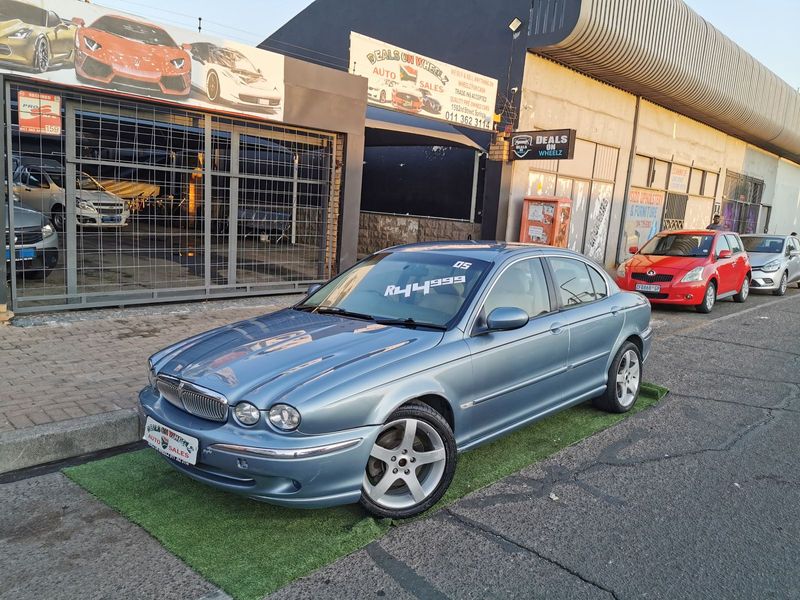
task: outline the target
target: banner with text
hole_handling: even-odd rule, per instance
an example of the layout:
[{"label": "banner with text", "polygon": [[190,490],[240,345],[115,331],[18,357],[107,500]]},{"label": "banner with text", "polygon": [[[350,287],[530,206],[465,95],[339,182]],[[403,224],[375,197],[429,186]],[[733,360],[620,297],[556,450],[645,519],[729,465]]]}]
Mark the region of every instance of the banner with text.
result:
[{"label": "banner with text", "polygon": [[350,42],[350,73],[366,77],[369,81],[368,104],[428,117],[482,130],[492,130],[494,110],[497,96],[497,80],[453,66],[351,31]]}]

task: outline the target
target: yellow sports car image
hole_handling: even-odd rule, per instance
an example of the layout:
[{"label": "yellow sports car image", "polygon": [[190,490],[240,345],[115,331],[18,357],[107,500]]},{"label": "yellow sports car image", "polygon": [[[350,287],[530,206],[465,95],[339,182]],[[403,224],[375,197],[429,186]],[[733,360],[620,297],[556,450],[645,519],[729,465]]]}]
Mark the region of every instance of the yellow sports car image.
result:
[{"label": "yellow sports car image", "polygon": [[74,41],[77,25],[60,17],[54,11],[16,0],[0,0],[0,63],[10,63],[32,69],[36,72],[43,73],[56,66],[72,63],[74,56]]}]

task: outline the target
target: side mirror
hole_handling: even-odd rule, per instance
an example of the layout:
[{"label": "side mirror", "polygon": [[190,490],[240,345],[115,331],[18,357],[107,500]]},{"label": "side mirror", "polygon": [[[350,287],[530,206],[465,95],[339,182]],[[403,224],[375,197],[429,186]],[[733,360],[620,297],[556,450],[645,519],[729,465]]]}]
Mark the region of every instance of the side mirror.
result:
[{"label": "side mirror", "polygon": [[732,251],[728,249],[727,249],[720,251],[718,255],[718,259],[723,260],[721,259],[726,259],[731,258],[732,254]]},{"label": "side mirror", "polygon": [[187,52],[191,52],[192,48],[192,44],[188,43],[183,43],[181,46],[182,49]]},{"label": "side mirror", "polygon": [[529,316],[526,311],[515,307],[497,307],[487,316],[487,329],[489,332],[494,331],[506,331],[518,329],[526,325],[529,320]]},{"label": "side mirror", "polygon": [[84,27],[85,25],[85,20],[79,17],[72,17],[71,22],[75,25],[79,27]]},{"label": "side mirror", "polygon": [[637,254],[639,250],[639,247],[635,245],[629,247],[628,252],[631,254]]},{"label": "side mirror", "polygon": [[320,284],[313,284],[308,287],[307,291],[307,295],[310,296],[320,289],[323,286]]}]

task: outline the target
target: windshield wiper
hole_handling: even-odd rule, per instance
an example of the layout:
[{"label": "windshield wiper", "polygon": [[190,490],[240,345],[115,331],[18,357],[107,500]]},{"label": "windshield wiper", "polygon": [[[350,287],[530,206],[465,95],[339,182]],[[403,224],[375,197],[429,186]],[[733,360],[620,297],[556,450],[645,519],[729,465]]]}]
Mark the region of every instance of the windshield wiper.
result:
[{"label": "windshield wiper", "polygon": [[424,322],[419,322],[411,318],[402,319],[398,318],[394,319],[384,318],[377,318],[373,320],[378,324],[383,325],[394,325],[406,327],[414,329],[418,327],[430,328],[442,331],[446,331],[447,327],[443,325]]},{"label": "windshield wiper", "polygon": [[350,311],[336,306],[325,306],[321,305],[317,306],[309,305],[303,305],[294,307],[295,310],[310,312],[315,312],[321,314],[329,314],[366,320],[375,320],[372,316],[367,314]]}]

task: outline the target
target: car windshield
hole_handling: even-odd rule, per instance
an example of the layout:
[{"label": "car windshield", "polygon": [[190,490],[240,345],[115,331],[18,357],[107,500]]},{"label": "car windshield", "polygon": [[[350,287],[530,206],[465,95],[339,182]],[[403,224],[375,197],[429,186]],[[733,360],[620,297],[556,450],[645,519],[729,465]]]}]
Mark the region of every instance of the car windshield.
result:
[{"label": "car windshield", "polygon": [[490,263],[456,255],[419,252],[392,252],[377,254],[359,263],[327,284],[295,308],[301,310],[310,310],[349,313],[376,320],[396,320],[408,324],[428,324],[444,328],[455,318],[474,291]]},{"label": "car windshield", "polygon": [[782,252],[784,243],[784,238],[778,237],[756,236],[742,238],[745,249],[748,253],[778,253]]},{"label": "car windshield", "polygon": [[103,191],[104,189],[101,184],[89,175],[83,172],[81,172],[76,180],[76,185],[78,189],[89,191]]},{"label": "car windshield", "polygon": [[211,53],[214,61],[216,63],[236,71],[248,73],[256,73],[257,69],[249,59],[245,55],[238,51],[223,48],[219,48]]},{"label": "car windshield", "polygon": [[91,27],[121,37],[150,45],[159,45],[164,46],[177,47],[177,45],[171,37],[162,29],[147,24],[109,16],[105,16],[97,20]]},{"label": "car windshield", "polygon": [[645,255],[668,256],[703,257],[709,256],[713,242],[714,235],[684,234],[667,234],[654,237],[640,250],[640,254]]},{"label": "car windshield", "polygon": [[[44,169],[54,184],[59,188],[64,189],[65,185],[64,172],[60,170],[56,170],[47,168],[49,169]],[[33,169],[31,172],[33,173]]]}]

